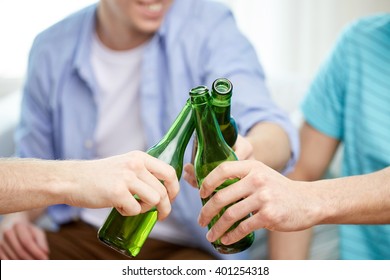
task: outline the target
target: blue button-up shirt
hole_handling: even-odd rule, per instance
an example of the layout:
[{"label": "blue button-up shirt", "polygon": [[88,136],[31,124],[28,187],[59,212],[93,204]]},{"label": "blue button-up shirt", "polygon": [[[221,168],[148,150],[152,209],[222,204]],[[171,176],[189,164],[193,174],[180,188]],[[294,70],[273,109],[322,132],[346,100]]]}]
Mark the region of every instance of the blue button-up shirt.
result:
[{"label": "blue button-up shirt", "polygon": [[[185,103],[190,89],[198,85],[210,85],[217,77],[225,77],[231,80],[234,86],[234,92],[232,100],[232,113],[236,120],[241,134],[245,135],[252,126],[261,121],[277,123],[288,133],[293,150],[292,157],[288,166],[292,165],[298,152],[298,143],[296,131],[286,115],[277,107],[271,99],[264,82],[264,74],[253,47],[238,29],[230,10],[219,3],[200,0],[182,0],[174,2],[161,27],[146,47],[142,64],[140,95],[142,118],[149,147],[158,142],[167,130]],[[95,31],[96,4],[74,14],[46,30],[37,36],[30,53],[27,79],[24,90],[21,121],[17,134],[17,154],[22,157],[34,157],[48,159],[95,159],[94,136],[97,119],[97,109],[95,99],[97,92],[97,86],[90,61],[90,53],[92,37]],[[206,230],[197,224],[197,219],[201,206],[198,191],[182,180],[180,193],[174,203],[170,218],[174,220],[188,236],[188,245],[200,247],[216,254],[205,238]],[[59,221],[67,218],[65,209],[53,206],[49,212]],[[228,256],[217,255],[221,258],[246,258],[245,253]],[[185,162],[189,161],[190,152],[186,152]]]}]

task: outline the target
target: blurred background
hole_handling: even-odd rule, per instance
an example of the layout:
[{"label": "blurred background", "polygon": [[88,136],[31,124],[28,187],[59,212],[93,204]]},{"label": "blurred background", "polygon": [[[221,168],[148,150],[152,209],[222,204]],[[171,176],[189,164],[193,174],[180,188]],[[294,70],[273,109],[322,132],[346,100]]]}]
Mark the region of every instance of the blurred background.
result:
[{"label": "blurred background", "polygon": [[[299,105],[312,78],[330,50],[342,28],[347,24],[360,17],[377,13],[390,12],[390,0],[217,0],[230,6],[234,13],[239,26],[256,48],[260,60],[265,70],[268,85],[273,96],[277,103],[290,114],[296,125],[299,125]],[[18,120],[22,86],[27,64],[27,56],[33,40],[38,33],[62,18],[79,9],[97,0],[36,0],[32,1],[22,0],[0,0],[0,157],[12,156],[14,150],[13,139],[13,132]],[[315,236],[310,257],[314,259],[337,259],[337,232],[335,226],[320,226],[315,229]],[[258,239],[258,247],[253,248],[253,258],[263,258],[266,253],[265,241],[266,236],[259,234]],[[338,166],[336,162],[333,167],[336,176]]]}]

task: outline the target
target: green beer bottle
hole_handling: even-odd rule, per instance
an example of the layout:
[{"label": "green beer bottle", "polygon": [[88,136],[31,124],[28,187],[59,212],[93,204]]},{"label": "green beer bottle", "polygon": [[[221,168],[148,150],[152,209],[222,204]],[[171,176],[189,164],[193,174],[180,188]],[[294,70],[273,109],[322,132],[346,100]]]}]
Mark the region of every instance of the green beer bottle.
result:
[{"label": "green beer bottle", "polygon": [[[216,118],[221,130],[223,136],[225,140],[230,147],[233,147],[237,139],[238,135],[238,131],[236,123],[230,112],[231,104],[231,100],[233,89],[233,85],[228,79],[224,78],[218,78],[213,82],[211,90],[211,100],[212,108],[215,114]],[[196,154],[198,144],[196,134],[195,132],[195,137],[193,145],[191,162],[194,163],[194,159]]]},{"label": "green beer bottle", "polygon": [[[140,251],[144,243],[149,235],[157,220],[157,210],[155,207],[147,212],[135,216],[123,217],[114,207],[111,211],[106,220],[98,232],[98,239],[110,247],[130,257],[136,257]],[[148,154],[157,158],[169,164],[175,168],[178,179],[180,179],[182,173],[184,152],[194,130],[195,126],[192,115],[190,100],[187,100],[186,104],[164,137],[155,145],[147,151]]]},{"label": "green beer bottle", "polygon": [[231,100],[233,89],[233,85],[228,79],[224,78],[219,78],[214,81],[212,85],[211,92],[211,106],[214,112],[221,131],[224,138],[227,143],[232,148],[237,140],[238,132],[236,123],[234,119],[231,115]]},{"label": "green beer bottle", "polygon": [[[196,180],[200,187],[204,179],[211,171],[224,161],[232,161],[237,160],[236,155],[223,138],[222,134],[211,106],[210,96],[207,87],[203,86],[199,86],[190,90],[190,95],[192,106],[193,115],[198,141],[198,147],[194,163]],[[230,245],[224,245],[219,239],[212,243],[212,244],[217,251],[224,254],[238,253],[250,247],[254,240],[254,231],[242,239],[235,243]],[[209,229],[216,223],[230,205],[222,209],[219,214],[214,217],[208,225]],[[237,181],[238,179],[224,181],[222,185],[218,187],[215,191],[216,192],[224,188]],[[235,223],[228,231],[237,227],[242,220]],[[203,206],[210,197],[202,200]]]}]

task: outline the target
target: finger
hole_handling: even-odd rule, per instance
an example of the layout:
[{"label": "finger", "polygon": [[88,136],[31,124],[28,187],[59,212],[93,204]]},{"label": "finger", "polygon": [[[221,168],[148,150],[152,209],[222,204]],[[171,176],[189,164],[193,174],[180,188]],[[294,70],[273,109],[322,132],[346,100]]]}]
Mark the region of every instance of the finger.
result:
[{"label": "finger", "polygon": [[164,185],[159,181],[151,174],[145,170],[136,175],[138,176],[132,179],[130,193],[137,195],[141,201],[151,206],[155,206],[160,202],[162,194],[166,191]]},{"label": "finger", "polygon": [[20,259],[18,257],[9,246],[6,246],[6,244],[2,244],[4,245],[0,245],[0,259],[4,260],[5,259],[16,260]]},{"label": "finger", "polygon": [[13,227],[4,232],[3,237],[4,238],[3,247],[8,256],[11,257],[11,255],[16,258],[14,259],[25,260],[30,260],[34,259],[32,255],[23,247],[22,243],[20,243],[19,239],[17,236],[17,228],[16,226],[21,224],[15,224]]},{"label": "finger", "polygon": [[159,213],[159,218],[163,219],[165,217],[169,214],[171,210],[170,199],[167,190],[161,182],[155,177],[152,174],[145,170],[145,171],[138,175],[139,179],[140,179],[146,184],[153,188],[159,195],[159,200],[157,203],[153,204],[153,206],[155,205]]},{"label": "finger", "polygon": [[16,236],[18,240],[18,241],[22,246],[26,253],[27,253],[32,256],[33,259],[47,259],[48,255],[46,251],[37,244],[35,233],[36,231],[32,230],[30,225],[28,225],[16,224],[15,226],[17,230],[16,231]]},{"label": "finger", "polygon": [[0,243],[0,260],[8,260],[10,259],[6,254],[2,245]]},{"label": "finger", "polygon": [[243,137],[240,135],[238,135],[236,143],[233,148],[235,153],[239,160],[245,160],[249,158],[253,155],[253,147],[251,143]]},{"label": "finger", "polygon": [[[149,210],[155,205],[159,213],[159,218],[163,219],[169,214],[171,210],[171,206],[167,192],[163,184],[158,180],[151,174],[145,170],[145,172],[141,172],[137,179],[133,181],[133,192],[137,194],[140,200],[136,202],[141,206],[141,213],[144,213]],[[119,212],[124,211],[122,208],[118,209]]]},{"label": "finger", "polygon": [[229,179],[242,178],[246,176],[250,172],[249,164],[245,161],[227,161],[229,162],[224,162],[218,166],[207,175],[202,184],[200,190],[200,196],[203,198],[210,196],[213,191],[227,180]]},{"label": "finger", "polygon": [[[159,220],[163,220],[168,216],[171,211],[171,205],[169,201],[169,200],[164,199],[162,200],[161,200],[160,204],[159,204],[156,206],[158,210],[158,218]],[[162,208],[163,210],[163,211],[161,210]]]},{"label": "finger", "polygon": [[149,172],[151,172],[158,179],[163,182],[168,194],[170,200],[173,201],[175,197],[176,197],[178,193],[180,188],[178,180],[175,169],[170,165],[165,163],[160,160],[148,155],[145,161],[145,166]]},{"label": "finger", "polygon": [[184,171],[183,178],[192,186],[196,188],[198,188],[198,185],[196,180],[194,166],[191,164],[186,164],[184,167]]},{"label": "finger", "polygon": [[31,229],[33,233],[34,239],[39,247],[46,253],[46,257],[48,257],[49,253],[49,246],[47,241],[45,232],[41,229],[36,227],[31,227]]},{"label": "finger", "polygon": [[226,245],[229,245],[234,243],[240,240],[250,233],[256,230],[264,227],[260,214],[256,214],[241,222],[236,228],[232,230],[227,233],[221,238],[221,242]]},{"label": "finger", "polygon": [[229,230],[235,223],[240,221],[245,218],[256,209],[256,202],[251,202],[249,198],[248,199],[244,199],[234,204],[228,208],[213,226],[209,231],[205,237],[211,242],[213,242],[219,238]]},{"label": "finger", "polygon": [[117,210],[122,216],[134,216],[139,214],[142,212],[141,209],[140,202],[136,199],[134,197],[130,192],[124,192],[122,195],[118,196],[117,201],[118,202],[114,202],[114,206]]},{"label": "finger", "polygon": [[250,195],[250,188],[247,187],[247,179],[243,179],[222,189],[217,192],[207,201],[202,208],[198,218],[198,222],[201,226],[205,226],[210,223],[211,219],[217,215],[223,208],[240,200]]}]

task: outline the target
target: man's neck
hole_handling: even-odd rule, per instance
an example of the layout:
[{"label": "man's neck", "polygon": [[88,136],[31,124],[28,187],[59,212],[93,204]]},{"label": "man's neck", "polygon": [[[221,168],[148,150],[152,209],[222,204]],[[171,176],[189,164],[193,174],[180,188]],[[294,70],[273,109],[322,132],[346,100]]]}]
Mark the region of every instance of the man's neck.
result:
[{"label": "man's neck", "polygon": [[153,33],[149,34],[138,31],[134,28],[122,25],[118,22],[109,20],[107,17],[98,10],[98,14],[96,24],[96,32],[101,42],[107,47],[113,50],[129,50],[137,47],[141,45],[151,39],[154,34]]}]

